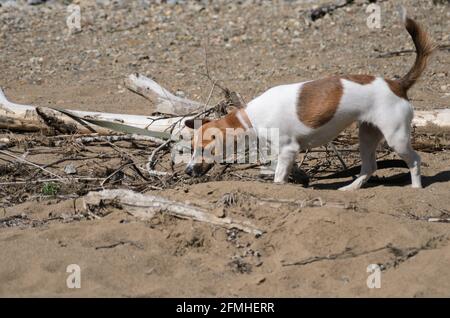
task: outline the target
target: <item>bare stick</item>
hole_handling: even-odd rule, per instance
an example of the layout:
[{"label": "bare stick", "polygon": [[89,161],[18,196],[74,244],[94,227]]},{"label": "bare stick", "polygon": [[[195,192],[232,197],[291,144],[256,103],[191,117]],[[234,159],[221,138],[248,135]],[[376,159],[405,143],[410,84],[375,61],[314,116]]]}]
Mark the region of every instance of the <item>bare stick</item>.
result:
[{"label": "bare stick", "polygon": [[204,210],[194,206],[166,199],[162,197],[150,195],[145,195],[128,190],[117,189],[115,190],[106,190],[98,192],[91,192],[84,197],[84,205],[86,210],[92,205],[97,205],[104,201],[113,201],[119,203],[126,211],[134,216],[145,220],[153,217],[157,212],[166,213],[184,219],[192,219],[196,221],[208,223],[230,229],[234,228],[256,235],[260,235],[264,232],[247,222],[234,220],[230,218],[219,218],[214,215],[209,213]]},{"label": "bare stick", "polygon": [[103,187],[106,182],[115,175],[121,171],[125,168],[133,164],[133,162],[128,162],[130,163],[126,163],[121,166],[108,176],[101,182],[100,186]]},{"label": "bare stick", "polygon": [[0,153],[14,158],[20,161],[29,165],[37,168],[59,179],[64,182],[62,177],[42,167],[41,166],[29,161],[22,157],[19,157],[9,152],[4,150],[0,150]]},{"label": "bare stick", "polygon": [[[379,58],[386,58],[403,55],[404,54],[411,54],[416,53],[416,51],[412,49],[406,49],[404,50],[393,51],[382,53],[381,53],[376,57]],[[438,45],[438,49],[444,51],[449,49],[450,48],[450,44],[440,44],[442,45]]]},{"label": "bare stick", "polygon": [[29,184],[35,184],[53,182],[62,182],[71,181],[75,182],[84,181],[102,181],[105,179],[103,178],[81,177],[74,177],[76,178],[72,178],[60,179],[61,178],[55,179],[40,179],[36,180],[18,181],[5,182],[1,182],[0,185],[10,185]]},{"label": "bare stick", "polygon": [[158,147],[153,150],[152,153],[149,157],[148,163],[147,164],[147,168],[148,172],[152,171],[154,167],[155,159],[156,154],[161,150],[167,147],[172,141],[173,140],[167,140],[166,142],[162,144]]},{"label": "bare stick", "polygon": [[335,153],[338,159],[342,165],[343,166],[343,170],[347,170],[348,169],[346,164],[344,160],[343,161],[342,157],[333,142],[330,142],[329,144]]},{"label": "bare stick", "polygon": [[450,223],[450,218],[444,219],[446,218],[430,218],[429,217],[428,222],[441,223]]},{"label": "bare stick", "polygon": [[157,112],[162,113],[176,115],[185,115],[197,112],[202,109],[204,105],[200,103],[184,98],[179,97],[173,94],[152,79],[139,74],[132,74],[125,79],[124,82],[125,87],[132,91],[137,93],[150,100],[155,104]]},{"label": "bare stick", "polygon": [[214,81],[207,100],[205,105],[204,106],[203,111],[206,111],[208,109],[209,103],[211,99],[216,86],[216,81]]},{"label": "bare stick", "polygon": [[356,208],[355,204],[351,203],[348,204],[344,202],[337,201],[333,201],[325,202],[322,198],[318,197],[312,199],[298,200],[279,199],[273,198],[260,198],[255,195],[248,193],[244,195],[253,198],[257,200],[259,204],[269,203],[270,204],[282,204],[294,206],[300,208],[307,208],[324,207],[342,209],[347,209],[351,210]]},{"label": "bare stick", "polygon": [[80,137],[75,139],[75,141],[81,143],[85,144],[95,142],[107,142],[128,141],[149,141],[157,144],[161,144],[165,143],[165,141],[161,139],[149,136],[140,135],[134,134],[130,135],[122,135],[104,136],[100,136]]},{"label": "bare stick", "polygon": [[157,177],[161,177],[170,176],[171,174],[172,173],[162,171],[152,170],[147,170],[147,171],[150,176]]}]

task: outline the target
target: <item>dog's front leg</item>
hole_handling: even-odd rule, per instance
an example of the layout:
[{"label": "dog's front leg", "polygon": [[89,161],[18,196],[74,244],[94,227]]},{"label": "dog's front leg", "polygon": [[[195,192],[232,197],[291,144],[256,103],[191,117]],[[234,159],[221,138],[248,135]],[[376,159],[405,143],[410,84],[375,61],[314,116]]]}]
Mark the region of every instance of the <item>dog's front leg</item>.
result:
[{"label": "dog's front leg", "polygon": [[296,157],[300,149],[299,145],[295,141],[281,147],[279,152],[277,164],[275,172],[274,181],[276,183],[287,183],[289,175]]}]

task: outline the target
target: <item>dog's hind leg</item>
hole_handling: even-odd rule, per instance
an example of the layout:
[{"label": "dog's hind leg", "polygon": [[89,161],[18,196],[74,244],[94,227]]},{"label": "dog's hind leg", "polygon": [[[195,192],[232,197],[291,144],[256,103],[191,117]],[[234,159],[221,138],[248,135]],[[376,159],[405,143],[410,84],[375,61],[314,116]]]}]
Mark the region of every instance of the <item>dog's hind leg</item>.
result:
[{"label": "dog's hind leg", "polygon": [[362,160],[361,171],[359,176],[354,182],[347,186],[341,188],[338,190],[347,191],[356,190],[361,188],[370,178],[377,168],[376,157],[376,150],[379,143],[383,137],[383,135],[379,129],[373,125],[368,123],[360,123],[359,132],[359,145],[361,158]]},{"label": "dog's hind leg", "polygon": [[421,159],[417,152],[414,151],[411,144],[411,124],[413,117],[413,110],[411,104],[404,100],[390,106],[384,111],[390,115],[381,119],[376,123],[381,130],[388,144],[407,164],[410,170],[413,188],[422,188],[420,167],[421,163]]},{"label": "dog's hind leg", "polygon": [[403,125],[402,124],[401,128],[394,132],[388,133],[385,134],[386,140],[389,146],[405,161],[408,166],[410,170],[412,183],[412,188],[422,188],[421,175],[421,159],[418,153],[414,151],[411,144],[410,129],[410,123]]}]

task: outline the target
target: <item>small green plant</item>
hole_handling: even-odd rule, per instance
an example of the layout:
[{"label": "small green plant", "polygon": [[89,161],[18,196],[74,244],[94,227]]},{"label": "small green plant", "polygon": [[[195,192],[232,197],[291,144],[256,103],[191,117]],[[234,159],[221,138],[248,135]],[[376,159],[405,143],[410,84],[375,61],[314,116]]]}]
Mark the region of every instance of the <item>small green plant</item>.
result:
[{"label": "small green plant", "polygon": [[58,193],[59,189],[59,187],[56,183],[48,182],[50,183],[45,183],[42,188],[42,194],[46,196],[54,196]]}]

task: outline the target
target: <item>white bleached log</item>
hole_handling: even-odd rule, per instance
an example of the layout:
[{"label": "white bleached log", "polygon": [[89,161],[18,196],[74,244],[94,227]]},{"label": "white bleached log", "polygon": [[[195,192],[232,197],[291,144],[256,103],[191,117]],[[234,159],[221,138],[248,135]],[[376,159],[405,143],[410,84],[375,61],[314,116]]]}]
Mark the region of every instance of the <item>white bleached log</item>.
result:
[{"label": "white bleached log", "polygon": [[184,219],[190,219],[201,222],[204,222],[229,229],[235,228],[245,232],[256,235],[260,235],[264,232],[248,222],[234,220],[228,217],[220,218],[200,208],[187,204],[152,195],[144,195],[130,190],[118,189],[113,190],[105,190],[98,192],[90,192],[84,198],[83,206],[87,210],[90,205],[99,205],[101,201],[108,201],[118,203],[130,214],[141,219],[146,220],[151,218],[158,212],[166,213]]},{"label": "white bleached log", "polygon": [[[104,134],[110,134],[111,130],[91,124],[87,125],[82,125],[69,117],[53,109],[45,107],[39,107],[14,103],[8,100],[0,87],[0,129],[6,129],[16,131],[26,131],[30,132],[46,130],[50,127],[57,129],[62,133],[92,133],[92,127],[97,133]],[[173,127],[173,132],[179,132],[184,126],[184,117],[163,118],[156,116],[150,116],[108,113],[73,110],[68,110],[73,114],[82,118],[102,120],[113,122],[151,131],[164,132]]]},{"label": "white bleached log", "polygon": [[206,105],[184,98],[182,98],[173,94],[153,80],[152,79],[139,74],[133,74],[124,79],[124,85],[130,90],[148,99],[154,103],[156,112],[167,114],[183,116],[196,113],[202,110]]},{"label": "white bleached log", "polygon": [[425,127],[430,125],[434,125],[440,127],[450,127],[450,109],[435,109],[437,110],[425,111],[415,111],[415,115],[413,121],[413,126],[420,127]]}]

